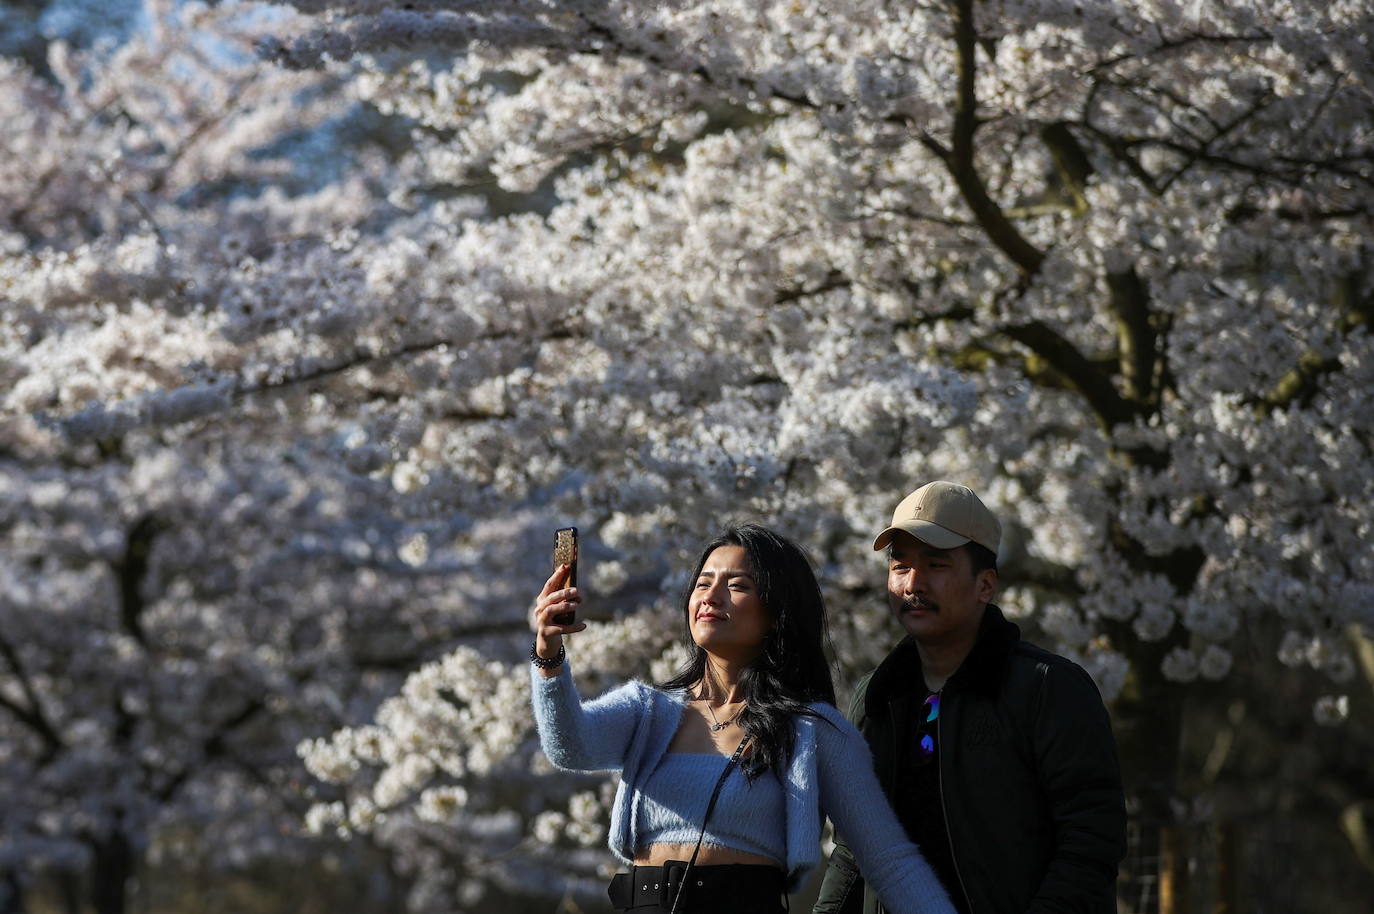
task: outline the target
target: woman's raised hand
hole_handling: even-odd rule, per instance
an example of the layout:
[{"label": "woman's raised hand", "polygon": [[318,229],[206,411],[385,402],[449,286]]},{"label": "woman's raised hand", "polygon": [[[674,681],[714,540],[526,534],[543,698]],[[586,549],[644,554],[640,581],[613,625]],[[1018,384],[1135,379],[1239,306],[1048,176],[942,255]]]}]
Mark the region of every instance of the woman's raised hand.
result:
[{"label": "woman's raised hand", "polygon": [[569,565],[559,565],[546,581],[536,601],[532,622],[536,637],[536,653],[542,658],[553,659],[558,653],[564,635],[580,632],[588,627],[584,622],[576,622],[565,625],[555,622],[554,618],[564,613],[575,612],[582,600],[577,588],[564,588],[569,571]]}]

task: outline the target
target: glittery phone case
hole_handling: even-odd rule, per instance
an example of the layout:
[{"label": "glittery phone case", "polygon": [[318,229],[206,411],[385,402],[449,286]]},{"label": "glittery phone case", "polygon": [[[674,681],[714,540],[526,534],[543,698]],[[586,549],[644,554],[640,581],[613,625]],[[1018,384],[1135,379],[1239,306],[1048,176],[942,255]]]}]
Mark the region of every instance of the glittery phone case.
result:
[{"label": "glittery phone case", "polygon": [[[569,571],[564,587],[575,587],[577,583],[578,541],[577,527],[559,528],[555,534],[555,544],[553,554],[554,567],[565,564],[569,565]],[[554,616],[553,621],[560,625],[569,625],[575,623],[575,612],[571,611]]]}]

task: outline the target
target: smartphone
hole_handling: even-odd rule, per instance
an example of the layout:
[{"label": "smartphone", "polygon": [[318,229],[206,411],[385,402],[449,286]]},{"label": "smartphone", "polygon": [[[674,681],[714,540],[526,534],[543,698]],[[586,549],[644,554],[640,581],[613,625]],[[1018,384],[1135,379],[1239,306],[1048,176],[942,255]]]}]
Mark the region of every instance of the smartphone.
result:
[{"label": "smartphone", "polygon": [[[556,530],[553,554],[553,562],[555,567],[565,564],[569,566],[569,571],[563,587],[577,587],[578,546],[578,531],[576,527],[568,527]],[[576,619],[575,611],[568,611],[552,617],[555,624],[562,625],[570,625],[575,623]]]}]

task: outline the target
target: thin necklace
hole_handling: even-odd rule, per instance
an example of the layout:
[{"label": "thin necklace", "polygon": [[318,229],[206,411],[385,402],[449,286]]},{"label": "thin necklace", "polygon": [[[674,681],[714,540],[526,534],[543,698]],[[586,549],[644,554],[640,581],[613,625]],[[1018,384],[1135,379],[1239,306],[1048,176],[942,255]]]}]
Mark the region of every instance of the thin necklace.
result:
[{"label": "thin necklace", "polygon": [[730,718],[722,722],[718,721],[710,704],[709,699],[705,701],[709,713],[712,719],[712,724],[708,726],[712,732],[719,732],[735,722],[739,716],[738,712]]}]

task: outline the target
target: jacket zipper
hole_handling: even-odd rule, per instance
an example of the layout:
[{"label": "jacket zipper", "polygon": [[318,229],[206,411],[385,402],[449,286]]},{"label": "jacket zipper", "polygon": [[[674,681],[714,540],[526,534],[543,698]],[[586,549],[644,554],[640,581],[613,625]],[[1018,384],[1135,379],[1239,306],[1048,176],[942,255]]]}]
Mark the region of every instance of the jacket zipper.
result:
[{"label": "jacket zipper", "polygon": [[959,868],[949,821],[948,811],[943,786],[943,773],[945,753],[943,748],[945,745],[942,733],[943,714],[936,718],[936,735],[937,747],[940,747],[940,756],[937,760],[937,784],[950,855],[963,897],[966,903],[968,914],[974,914],[974,910]]}]

